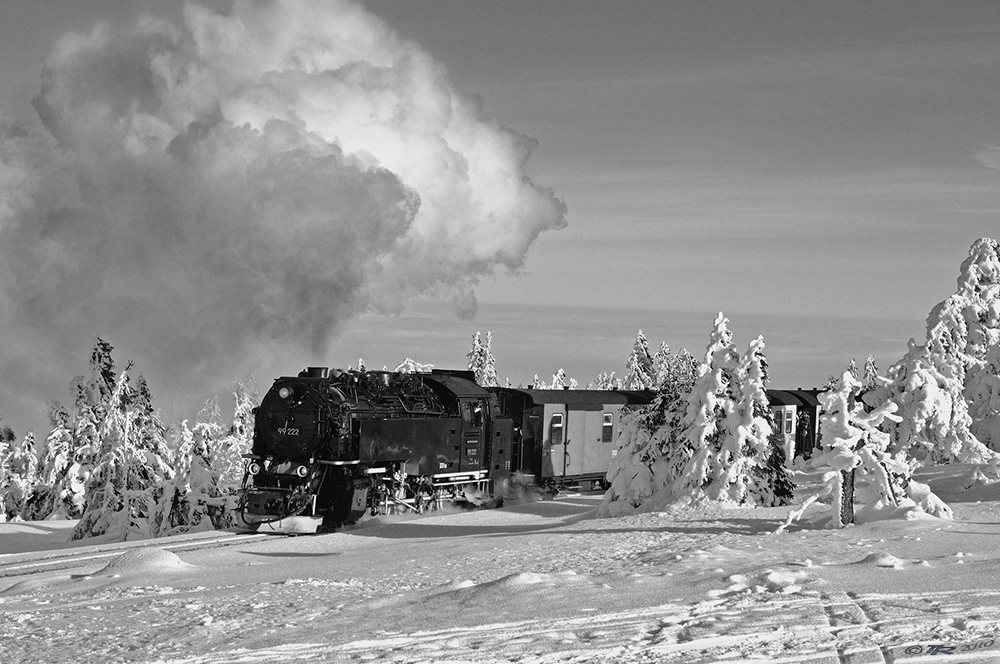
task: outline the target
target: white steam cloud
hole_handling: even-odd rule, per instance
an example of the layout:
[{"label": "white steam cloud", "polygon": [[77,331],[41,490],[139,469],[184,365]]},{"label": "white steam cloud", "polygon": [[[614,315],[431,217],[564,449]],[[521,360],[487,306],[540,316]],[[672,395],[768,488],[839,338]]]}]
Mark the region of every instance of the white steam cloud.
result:
[{"label": "white steam cloud", "polygon": [[[39,92],[27,114],[0,120],[0,321],[3,384],[20,395],[49,390],[47,376],[64,386],[71,377],[64,365],[79,366],[97,335],[126,348],[155,385],[231,380],[233,371],[247,367],[246,355],[280,344],[319,358],[340,325],[361,310],[399,311],[409,295],[428,292],[453,294],[459,315],[475,314],[474,284],[498,268],[518,270],[538,233],[565,226],[565,205],[549,190],[532,183],[524,169],[535,142],[484,117],[479,106],[454,90],[443,67],[363,8],[348,2],[236,2],[225,11],[189,3],[182,26],[150,18],[121,33],[104,27],[64,37],[46,61]],[[9,415],[12,396],[2,394],[0,415]]]}]

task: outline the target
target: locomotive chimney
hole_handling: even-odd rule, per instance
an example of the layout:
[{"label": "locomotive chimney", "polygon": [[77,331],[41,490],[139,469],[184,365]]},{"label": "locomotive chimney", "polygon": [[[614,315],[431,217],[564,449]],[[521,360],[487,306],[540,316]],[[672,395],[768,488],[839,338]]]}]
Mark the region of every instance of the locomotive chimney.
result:
[{"label": "locomotive chimney", "polygon": [[312,378],[318,378],[323,379],[328,378],[329,371],[329,367],[307,367],[307,377]]}]

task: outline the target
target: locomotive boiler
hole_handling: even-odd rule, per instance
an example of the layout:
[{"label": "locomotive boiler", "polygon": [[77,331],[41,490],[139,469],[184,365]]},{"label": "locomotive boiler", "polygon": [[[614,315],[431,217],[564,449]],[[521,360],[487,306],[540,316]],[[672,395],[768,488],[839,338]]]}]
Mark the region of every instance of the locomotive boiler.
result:
[{"label": "locomotive boiler", "polygon": [[355,522],[367,512],[422,511],[451,502],[481,502],[510,472],[511,419],[502,415],[496,394],[477,385],[471,372],[435,370],[430,373],[404,373],[369,371],[342,371],[313,366],[294,377],[278,377],[256,409],[253,446],[247,462],[239,508],[240,518],[248,527],[293,532],[313,532]]}]

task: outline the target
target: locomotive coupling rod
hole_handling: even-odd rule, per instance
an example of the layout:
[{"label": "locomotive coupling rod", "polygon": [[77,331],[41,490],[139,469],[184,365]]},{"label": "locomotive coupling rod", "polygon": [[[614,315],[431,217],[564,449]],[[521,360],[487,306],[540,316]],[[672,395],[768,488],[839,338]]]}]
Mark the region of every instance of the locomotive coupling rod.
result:
[{"label": "locomotive coupling rod", "polygon": [[409,508],[415,512],[420,513],[418,509],[414,506],[399,499],[394,496],[386,496],[394,502],[398,504],[403,505]]}]

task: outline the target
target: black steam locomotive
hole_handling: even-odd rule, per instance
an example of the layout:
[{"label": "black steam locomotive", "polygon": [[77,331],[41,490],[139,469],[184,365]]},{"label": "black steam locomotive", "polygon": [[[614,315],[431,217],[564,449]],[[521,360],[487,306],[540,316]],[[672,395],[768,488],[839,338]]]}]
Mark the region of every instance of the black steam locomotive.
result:
[{"label": "black steam locomotive", "polygon": [[515,474],[539,486],[596,486],[602,483],[615,450],[622,407],[650,403],[650,392],[484,388],[476,384],[472,372],[437,370],[427,373],[401,373],[381,371],[343,371],[312,367],[293,377],[277,378],[257,409],[252,451],[247,460],[239,508],[240,518],[250,528],[289,532],[313,532],[355,522],[367,513],[420,512],[450,503],[487,504]]}]

